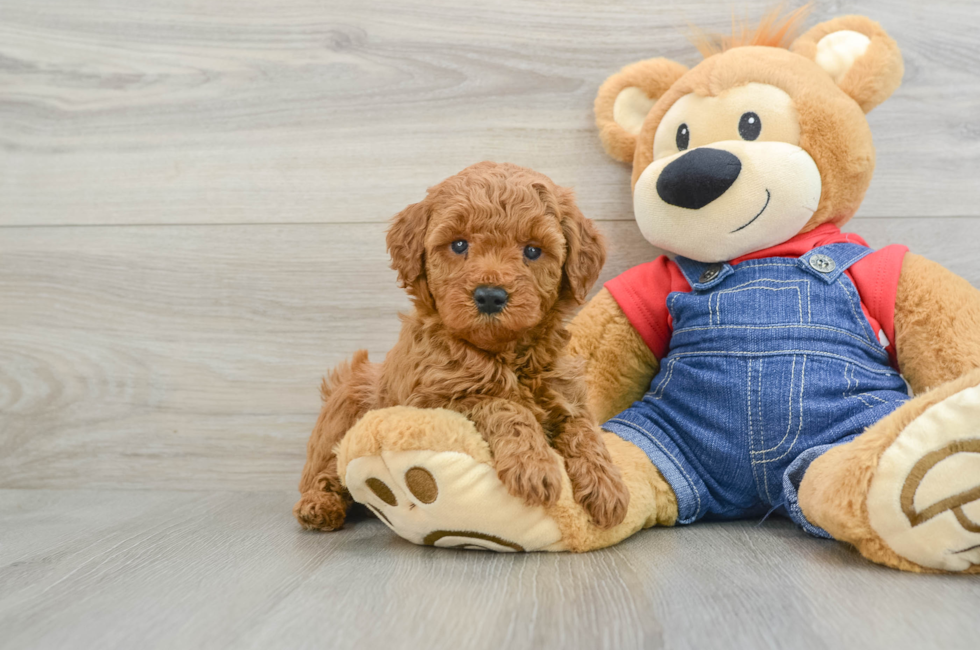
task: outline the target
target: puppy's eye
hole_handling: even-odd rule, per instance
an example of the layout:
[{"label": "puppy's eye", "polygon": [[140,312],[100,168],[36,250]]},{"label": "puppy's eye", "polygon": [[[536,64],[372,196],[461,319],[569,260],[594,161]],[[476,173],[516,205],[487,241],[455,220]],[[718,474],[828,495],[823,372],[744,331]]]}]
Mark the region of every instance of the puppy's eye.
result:
[{"label": "puppy's eye", "polygon": [[686,123],[682,123],[677,130],[675,140],[676,145],[679,151],[683,151],[687,149],[689,145],[690,135],[690,131]]},{"label": "puppy's eye", "polygon": [[542,252],[541,248],[534,246],[529,245],[524,247],[524,255],[527,259],[532,261],[536,260],[541,257]]},{"label": "puppy's eye", "polygon": [[459,239],[461,240],[456,240],[451,243],[451,249],[454,253],[458,254],[462,254],[466,252],[468,248],[468,242],[465,240]]},{"label": "puppy's eye", "polygon": [[759,116],[753,112],[746,112],[741,116],[738,128],[740,136],[745,140],[750,141],[756,140],[760,136],[762,125]]}]

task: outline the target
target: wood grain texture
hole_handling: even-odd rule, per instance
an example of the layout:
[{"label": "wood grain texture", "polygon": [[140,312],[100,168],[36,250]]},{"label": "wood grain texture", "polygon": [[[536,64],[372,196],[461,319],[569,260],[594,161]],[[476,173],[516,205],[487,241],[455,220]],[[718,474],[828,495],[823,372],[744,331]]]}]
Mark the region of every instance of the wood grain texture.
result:
[{"label": "wood grain texture", "polygon": [[[378,361],[395,341],[400,325],[396,314],[410,306],[387,265],[383,224],[312,224],[304,225],[0,228],[0,441],[0,488],[292,489],[304,461],[305,442],[317,414],[319,380],[329,368],[363,347]],[[876,247],[900,241],[980,285],[980,268],[974,246],[980,238],[980,219],[857,219],[849,226]],[[660,253],[640,237],[633,222],[600,223],[612,249],[600,283]]]},{"label": "wood grain texture", "polygon": [[[380,222],[423,195],[424,188],[481,159],[509,161],[533,167],[577,190],[585,213],[602,220],[630,220],[629,169],[607,158],[598,143],[591,107],[598,84],[624,64],[662,54],[692,66],[699,60],[683,31],[690,21],[712,31],[728,31],[732,4],[726,0],[673,3],[636,0],[612,3],[511,0],[396,2],[377,0],[286,0],[212,0],[206,3],[165,0],[62,0],[46,3],[4,0],[0,14],[0,224]],[[867,0],[817,4],[812,22],[847,13],[864,13],[881,22],[905,50],[906,78],[897,95],[869,115],[878,150],[879,169],[861,213],[867,217],[980,216],[980,47],[976,39],[980,18],[972,0],[944,0],[938,7],[914,0]],[[746,0],[735,9],[755,20],[772,6],[771,0]]]},{"label": "wood grain texture", "polygon": [[873,566],[842,545],[807,537],[785,519],[647,530],[615,547],[581,556],[546,554],[506,555],[416,547],[396,537],[375,519],[360,519],[336,534],[302,532],[288,514],[293,494],[280,492],[234,493],[0,490],[0,577],[0,648],[7,650],[61,648],[363,648],[537,648],[630,650],[660,648],[913,648],[975,649],[976,610],[980,600],[978,580],[904,574]]},{"label": "wood grain texture", "polygon": [[[842,545],[808,538],[783,519],[646,531],[611,549],[583,555],[498,555],[411,547],[372,518],[330,535],[301,532],[290,513],[323,372],[361,347],[379,360],[398,335],[397,312],[409,307],[384,254],[384,222],[433,183],[480,159],[508,160],[536,168],[576,190],[585,214],[599,221],[612,246],[603,281],[660,253],[643,241],[631,219],[628,168],[605,157],[592,124],[591,103],[600,81],[626,63],[656,55],[697,63],[682,27],[689,22],[724,32],[733,7],[727,0],[689,2],[514,0],[383,2],[379,0],[52,0],[0,0],[0,650],[63,648],[590,648],[976,648],[980,585],[969,578],[906,575],[871,565]],[[812,21],[850,12],[879,19],[905,50],[907,70],[903,88],[870,116],[879,158],[878,173],[853,229],[875,246],[903,242],[980,286],[980,183],[980,78],[979,13],[973,0],[820,2]],[[736,7],[755,19],[771,6],[770,0],[747,0]]]}]

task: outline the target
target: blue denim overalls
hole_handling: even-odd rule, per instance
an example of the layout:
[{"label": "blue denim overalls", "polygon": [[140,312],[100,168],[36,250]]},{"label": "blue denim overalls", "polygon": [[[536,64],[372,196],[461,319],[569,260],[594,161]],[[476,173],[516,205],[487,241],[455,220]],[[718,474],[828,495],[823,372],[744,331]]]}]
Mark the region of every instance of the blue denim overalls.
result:
[{"label": "blue denim overalls", "polygon": [[679,257],[675,260],[692,288],[690,293],[672,292],[666,300],[674,327],[669,350],[645,397],[602,426],[644,450],[676,491],[680,524],[703,518],[728,519],[760,516],[774,509],[787,514],[808,533],[829,538],[829,534],[805,520],[797,501],[797,490],[808,464],[831,447],[848,441],[910,399],[905,382],[889,364],[889,357],[862,311],[857,290],[844,271],[873,250],[856,244],[842,243],[815,248],[799,258],[765,258],[730,264],[705,264]]}]

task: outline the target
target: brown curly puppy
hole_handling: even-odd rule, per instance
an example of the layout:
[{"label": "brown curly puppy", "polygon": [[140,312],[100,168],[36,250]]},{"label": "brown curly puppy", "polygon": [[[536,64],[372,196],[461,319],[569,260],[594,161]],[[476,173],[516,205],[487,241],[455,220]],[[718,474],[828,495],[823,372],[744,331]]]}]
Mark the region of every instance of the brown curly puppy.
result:
[{"label": "brown curly puppy", "polygon": [[366,350],[356,353],[350,364],[339,366],[323,384],[323,409],[308,444],[308,457],[300,484],[302,497],[293,511],[303,527],[331,531],[342,526],[350,500],[337,475],[334,448],[347,430],[368,410],[398,405],[451,409],[468,416],[489,443],[499,477],[510,493],[532,504],[553,505],[561,491],[561,468],[548,443],[564,458],[576,499],[601,528],[616,525],[626,516],[629,494],[603,443],[597,423],[587,408],[583,368],[564,350],[569,336],[562,319],[585,298],[606,259],[602,237],[576,207],[571,191],[557,186],[543,174],[514,165],[483,162],[472,166],[430,189],[425,199],[395,215],[386,242],[401,284],[413,298],[415,310],[404,316],[400,338],[381,365],[368,362]]}]

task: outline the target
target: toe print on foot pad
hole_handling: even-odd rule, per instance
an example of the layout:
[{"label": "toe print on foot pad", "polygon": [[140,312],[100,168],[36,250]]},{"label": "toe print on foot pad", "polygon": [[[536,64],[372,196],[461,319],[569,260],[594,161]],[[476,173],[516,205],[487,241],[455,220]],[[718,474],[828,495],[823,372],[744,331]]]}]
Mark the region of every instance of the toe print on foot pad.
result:
[{"label": "toe print on foot pad", "polygon": [[868,512],[871,525],[893,551],[921,566],[952,571],[963,571],[980,563],[980,386],[953,395],[927,409],[906,428],[882,455],[868,494]]},{"label": "toe print on foot pad", "polygon": [[932,469],[947,459],[957,454],[964,453],[980,454],[980,438],[964,440],[958,440],[924,456],[913,467],[902,490],[901,501],[903,511],[913,528],[947,511],[951,512],[963,528],[969,532],[980,533],[980,524],[969,518],[964,509],[974,502],[980,501],[980,485],[973,486],[941,499],[920,511],[916,505],[916,495],[923,484],[928,484],[927,477]]},{"label": "toe print on foot pad", "polygon": [[434,478],[429,471],[421,467],[412,467],[405,473],[405,482],[410,492],[420,501],[425,504],[431,504],[438,498],[438,487]]},{"label": "toe print on foot pad", "polygon": [[357,458],[348,462],[345,480],[348,489],[355,500],[366,505],[396,533],[407,540],[419,545],[510,552],[542,550],[559,550],[561,535],[557,525],[543,507],[530,507],[508,493],[493,468],[461,452],[401,451]]}]

